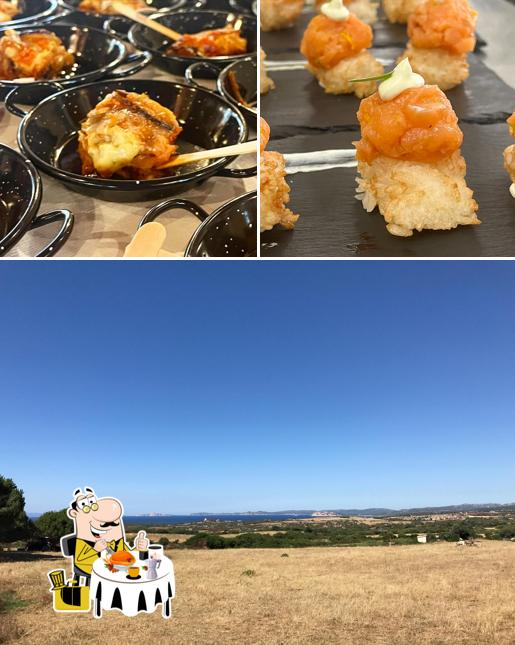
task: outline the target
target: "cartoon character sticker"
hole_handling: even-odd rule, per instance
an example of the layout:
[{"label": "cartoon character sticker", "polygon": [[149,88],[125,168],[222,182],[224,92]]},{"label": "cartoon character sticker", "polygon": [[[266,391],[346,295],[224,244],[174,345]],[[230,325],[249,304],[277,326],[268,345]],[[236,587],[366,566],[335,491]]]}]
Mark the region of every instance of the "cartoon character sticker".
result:
[{"label": "cartoon character sticker", "polygon": [[77,488],[66,514],[74,521],[74,532],[61,538],[61,549],[64,556],[73,561],[73,577],[67,580],[63,569],[49,572],[54,610],[58,612],[90,612],[92,600],[95,617],[101,617],[103,609],[117,609],[126,615],[133,616],[140,612],[153,612],[161,603],[163,616],[168,619],[171,614],[171,600],[175,595],[175,582],[172,562],[165,556],[161,545],[151,545],[144,530],[137,533],[132,549],[126,542],[123,520],[123,507],[121,502],[113,497],[97,498],[92,488],[86,486],[83,492]]}]

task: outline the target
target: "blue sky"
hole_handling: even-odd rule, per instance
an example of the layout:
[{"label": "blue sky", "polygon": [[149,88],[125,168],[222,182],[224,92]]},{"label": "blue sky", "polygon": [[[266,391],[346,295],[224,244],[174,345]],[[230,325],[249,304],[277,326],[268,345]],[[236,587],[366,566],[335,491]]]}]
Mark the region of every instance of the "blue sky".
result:
[{"label": "blue sky", "polygon": [[65,507],[75,487],[91,484],[99,495],[116,495],[124,502],[126,513],[267,510],[382,506],[401,507],[451,503],[515,501],[513,461],[515,446],[515,264],[506,262],[109,262],[1,263],[0,272],[2,357],[0,474],[13,478],[24,489],[30,513]]}]

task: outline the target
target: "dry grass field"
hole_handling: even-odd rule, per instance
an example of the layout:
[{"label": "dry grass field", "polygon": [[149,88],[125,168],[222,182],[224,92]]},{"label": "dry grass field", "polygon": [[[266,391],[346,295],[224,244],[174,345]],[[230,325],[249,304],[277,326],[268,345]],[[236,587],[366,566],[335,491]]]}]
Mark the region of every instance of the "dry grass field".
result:
[{"label": "dry grass field", "polygon": [[[190,645],[225,644],[368,644],[395,645],[452,644],[515,644],[515,542],[483,542],[480,548],[457,548],[453,543],[387,547],[322,548],[279,550],[170,551],[176,569],[177,593],[172,620],[165,622],[158,613],[127,619],[115,611],[105,613],[100,621],[89,615],[56,615],[52,610],[46,575],[47,570],[61,566],[62,560],[41,560],[25,563],[0,562],[0,591],[15,590],[19,598],[31,601],[29,605],[0,615],[0,642],[55,645],[101,642],[106,645],[126,643]],[[251,569],[255,574],[242,574]]]}]

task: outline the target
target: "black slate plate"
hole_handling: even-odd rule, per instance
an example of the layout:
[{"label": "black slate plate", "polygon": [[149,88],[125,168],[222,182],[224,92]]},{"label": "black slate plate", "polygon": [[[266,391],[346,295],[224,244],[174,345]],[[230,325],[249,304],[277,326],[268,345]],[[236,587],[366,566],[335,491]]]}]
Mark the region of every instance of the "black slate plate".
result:
[{"label": "black slate plate", "polygon": [[[311,18],[316,14],[312,12],[301,13],[301,15],[295,24],[290,28],[277,31],[261,33],[261,46],[269,56],[274,53],[294,52],[299,50],[303,34]],[[374,37],[373,43],[374,47],[404,47],[407,42],[407,30],[406,25],[400,24],[392,24],[380,13],[377,22],[373,25]],[[476,34],[476,50],[486,45],[486,43],[479,34]]]},{"label": "black slate plate", "polygon": [[[463,124],[464,140],[462,151],[467,162],[467,181],[479,206],[478,214],[483,224],[476,226],[460,227],[451,231],[425,231],[408,238],[400,238],[390,235],[386,230],[383,218],[376,209],[369,215],[355,198],[356,168],[342,168],[287,176],[291,188],[290,208],[301,215],[294,231],[287,231],[278,227],[261,235],[261,256],[318,257],[363,256],[419,257],[515,256],[515,200],[509,194],[510,179],[503,167],[502,151],[514,141],[509,135],[507,125],[499,123],[487,125]],[[315,136],[298,136],[272,143],[268,148],[286,153],[342,148],[350,148],[356,133],[343,132],[336,134],[331,133]]]},{"label": "black slate plate", "polygon": [[[270,76],[275,80],[276,88],[261,97],[261,113],[270,124],[273,139],[298,134],[311,132],[315,129],[358,129],[356,115],[360,101],[353,95],[327,95],[311,74],[305,68],[283,71],[269,71]],[[447,92],[449,98],[460,120],[468,122],[480,122],[491,123],[506,119],[512,112],[515,105],[515,91],[507,85],[489,68],[480,59],[477,55],[473,54],[469,56],[470,68],[470,77],[465,83]],[[372,49],[373,54],[389,69],[403,50],[396,48]],[[282,55],[273,60],[302,60],[299,56],[295,57]]]}]

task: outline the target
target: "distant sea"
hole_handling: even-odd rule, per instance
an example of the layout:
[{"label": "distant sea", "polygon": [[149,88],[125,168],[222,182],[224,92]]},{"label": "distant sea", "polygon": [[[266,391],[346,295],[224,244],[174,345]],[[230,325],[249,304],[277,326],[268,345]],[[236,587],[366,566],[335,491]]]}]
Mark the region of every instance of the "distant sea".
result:
[{"label": "distant sea", "polygon": [[312,516],[309,514],[281,515],[277,514],[252,514],[248,515],[244,514],[219,514],[214,515],[171,515],[149,516],[124,516],[124,522],[126,525],[131,524],[143,524],[155,526],[159,525],[176,524],[183,524],[207,520],[211,522],[216,521],[238,521],[245,522],[268,521],[278,521],[292,519],[304,519]]}]

